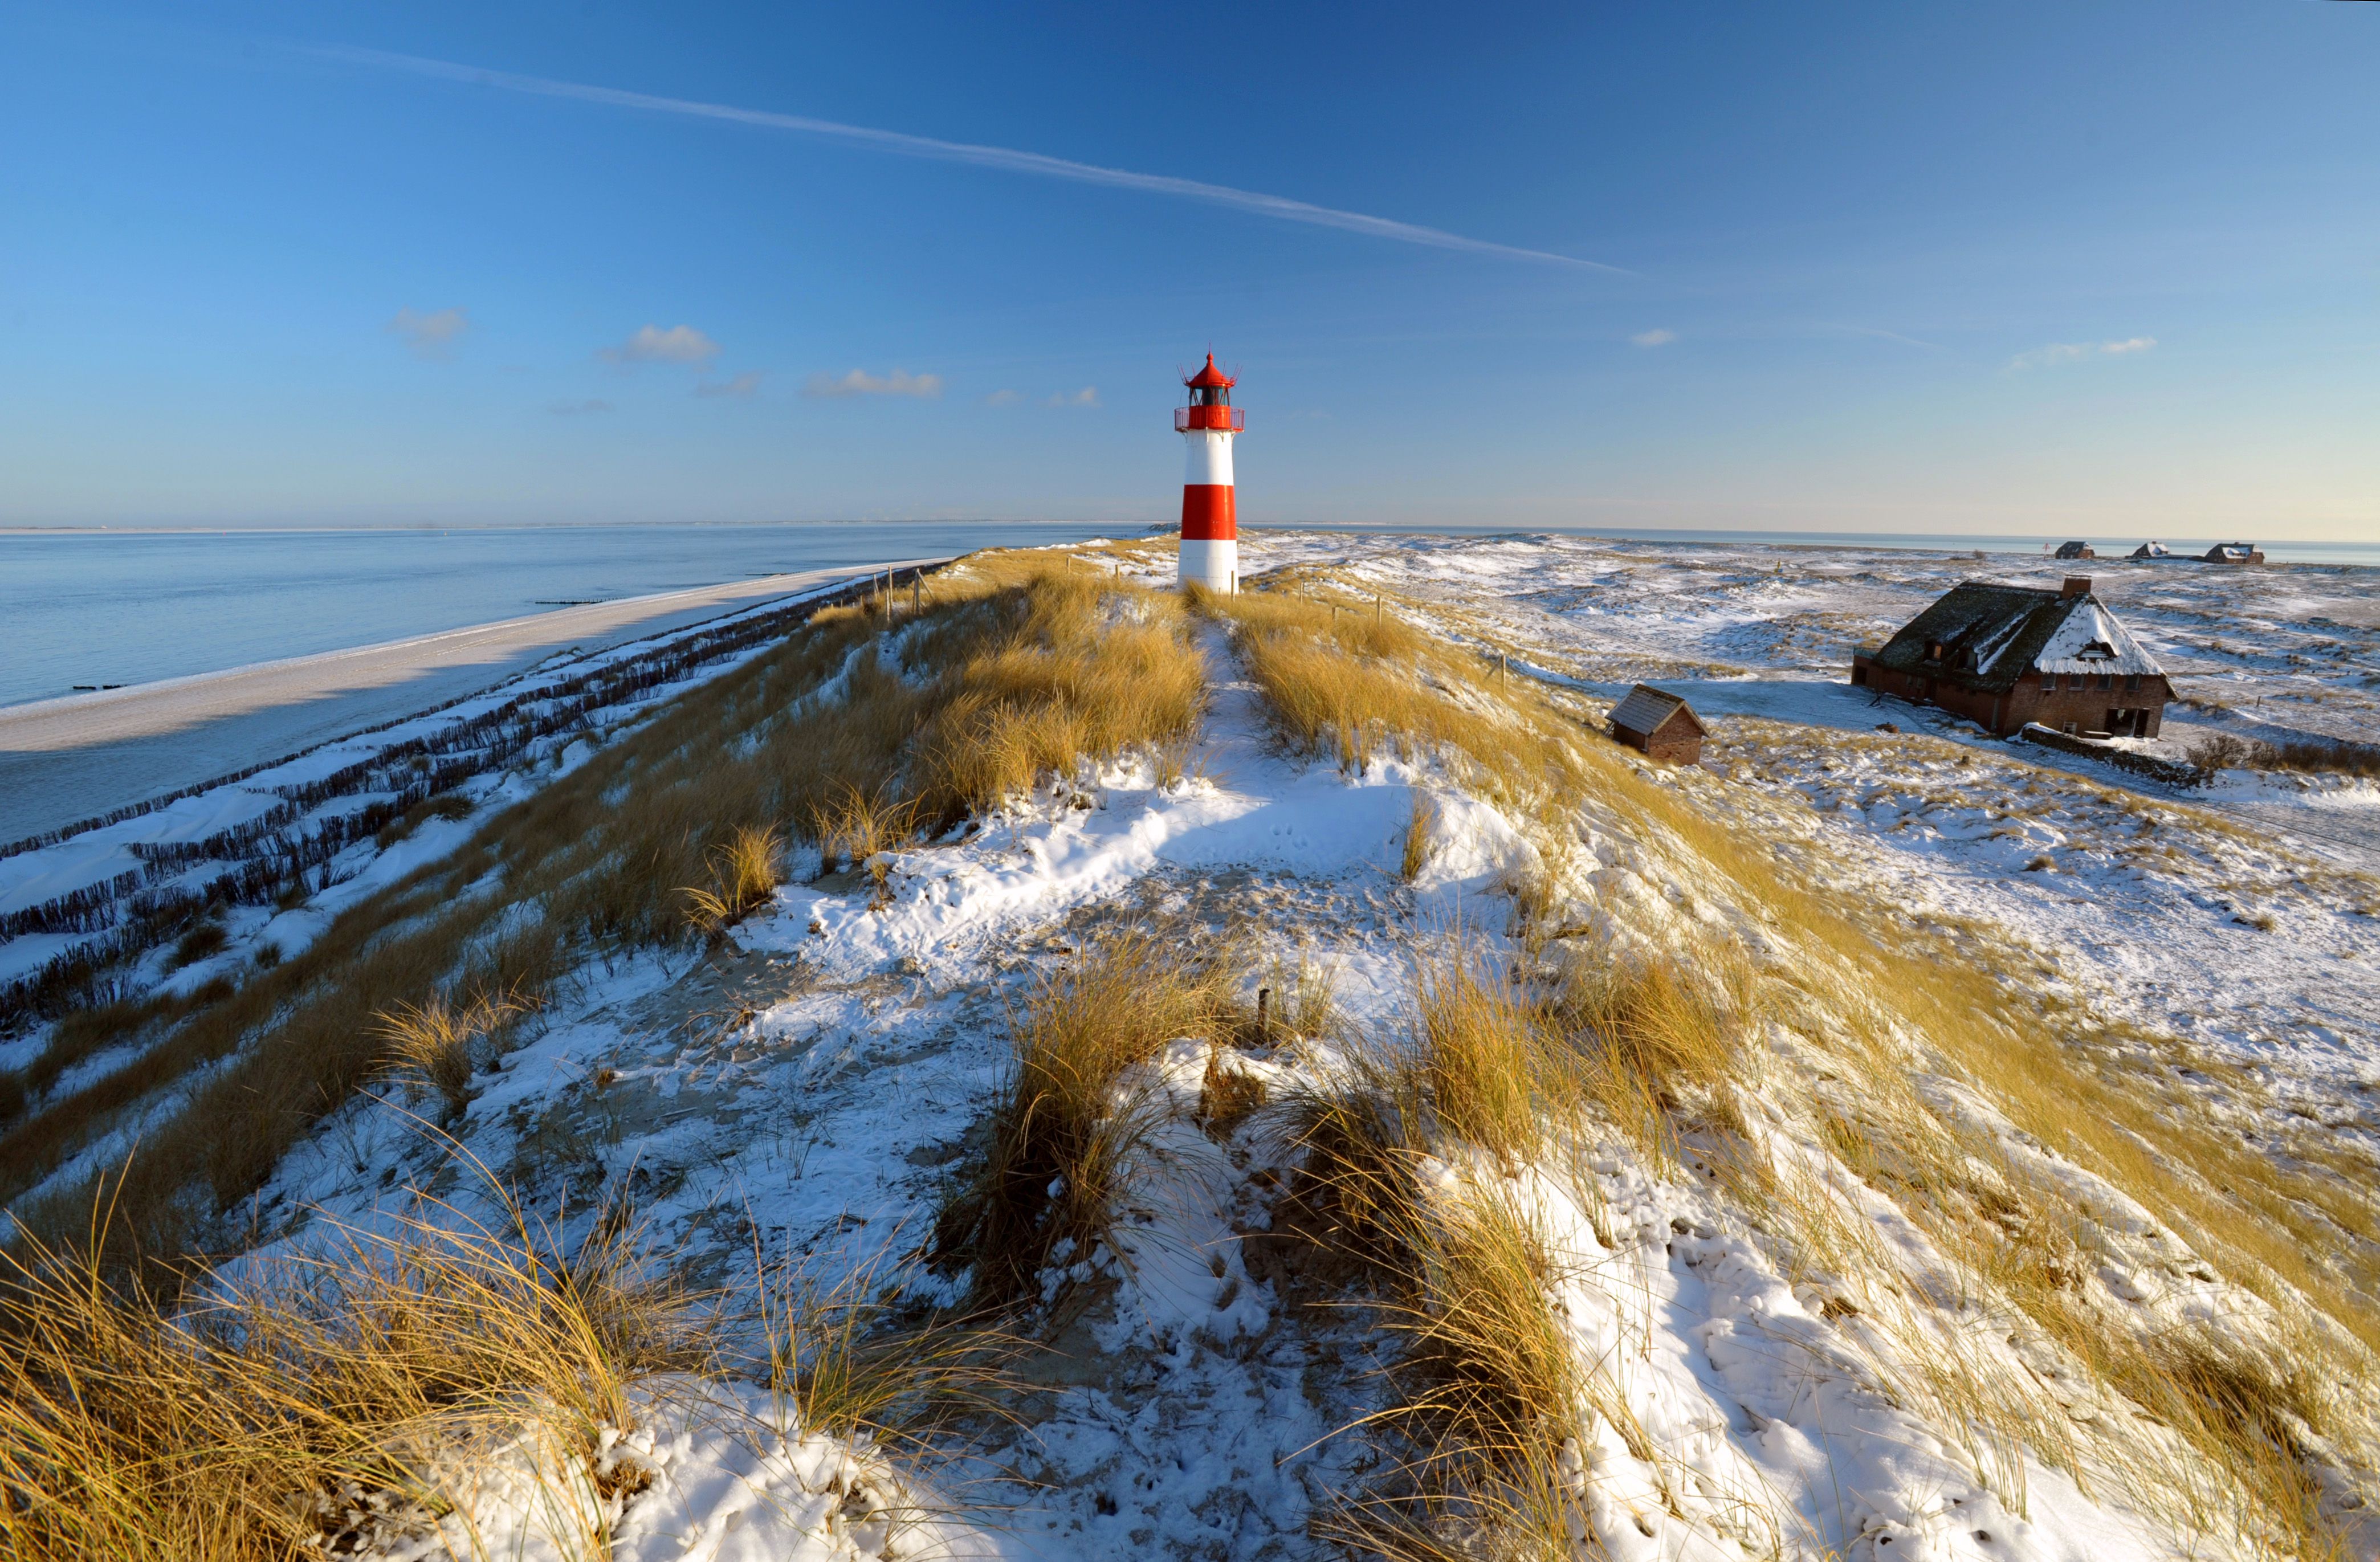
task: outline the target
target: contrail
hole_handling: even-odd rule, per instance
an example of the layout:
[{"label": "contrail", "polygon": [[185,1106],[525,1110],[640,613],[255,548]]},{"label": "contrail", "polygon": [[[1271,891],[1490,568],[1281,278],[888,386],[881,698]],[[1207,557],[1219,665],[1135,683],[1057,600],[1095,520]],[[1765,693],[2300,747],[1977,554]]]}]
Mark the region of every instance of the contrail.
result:
[{"label": "contrail", "polygon": [[1636,274],[1619,267],[1546,251],[1500,244],[1440,230],[1276,196],[1183,178],[1111,168],[1008,148],[947,140],[793,115],[674,98],[486,69],[449,62],[335,44],[305,50],[316,55],[516,92],[762,127],[828,138],[891,153],[1199,200],[1274,218],[1433,248],[1519,259],[1620,274]]}]

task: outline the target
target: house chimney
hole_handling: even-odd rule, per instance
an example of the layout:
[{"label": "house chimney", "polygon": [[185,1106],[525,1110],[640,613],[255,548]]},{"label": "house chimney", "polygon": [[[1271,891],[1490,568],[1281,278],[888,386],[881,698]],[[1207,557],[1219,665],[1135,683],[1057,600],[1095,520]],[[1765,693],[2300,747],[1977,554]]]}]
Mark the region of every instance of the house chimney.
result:
[{"label": "house chimney", "polygon": [[2060,594],[2061,598],[2072,598],[2087,595],[2092,589],[2092,581],[2090,577],[2068,576],[2064,578]]}]

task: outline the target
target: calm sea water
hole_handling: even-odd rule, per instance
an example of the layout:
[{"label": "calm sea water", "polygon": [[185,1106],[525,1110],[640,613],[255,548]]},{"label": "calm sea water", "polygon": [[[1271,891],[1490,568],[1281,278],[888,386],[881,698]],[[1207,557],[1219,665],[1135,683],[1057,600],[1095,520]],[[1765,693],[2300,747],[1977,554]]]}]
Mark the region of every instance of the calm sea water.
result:
[{"label": "calm sea water", "polygon": [[[777,573],[952,553],[999,543],[1140,535],[1137,524],[854,523],[766,526],[552,527],[423,529],[0,533],[0,706],[69,693],[78,684],[133,684],[464,627],[577,601],[604,600]],[[1912,548],[2040,556],[2040,538],[1535,527],[1528,529],[1672,542]],[[2265,544],[2271,561],[2380,565],[2380,544]],[[1415,526],[1363,529],[1488,532],[1513,528]]]},{"label": "calm sea water", "polygon": [[688,526],[195,532],[0,533],[0,706],[67,694],[79,684],[133,684],[418,636],[535,613],[555,606],[699,587],[763,575],[961,552],[998,543],[1138,535],[1138,526],[858,523],[770,526]]}]

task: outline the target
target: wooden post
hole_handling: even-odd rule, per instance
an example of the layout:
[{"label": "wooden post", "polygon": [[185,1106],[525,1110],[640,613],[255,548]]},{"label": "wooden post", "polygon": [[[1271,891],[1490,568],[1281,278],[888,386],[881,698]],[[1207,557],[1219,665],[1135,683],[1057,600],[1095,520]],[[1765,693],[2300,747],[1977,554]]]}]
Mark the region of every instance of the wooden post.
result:
[{"label": "wooden post", "polygon": [[1383,599],[1379,593],[1376,593],[1375,601],[1375,622],[1376,629],[1379,627],[1382,622]]},{"label": "wooden post", "polygon": [[1500,651],[1500,684],[1505,692],[1509,694],[1509,657],[1507,653]]},{"label": "wooden post", "polygon": [[1260,987],[1257,997],[1257,1026],[1260,1042],[1269,1042],[1269,1011],[1270,991],[1269,987]]}]

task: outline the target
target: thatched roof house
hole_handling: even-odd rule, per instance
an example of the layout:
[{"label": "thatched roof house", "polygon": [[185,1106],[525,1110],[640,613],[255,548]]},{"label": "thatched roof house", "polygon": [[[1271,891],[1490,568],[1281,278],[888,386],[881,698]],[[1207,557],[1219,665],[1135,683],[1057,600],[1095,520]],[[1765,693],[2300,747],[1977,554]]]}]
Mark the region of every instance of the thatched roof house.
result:
[{"label": "thatched roof house", "polygon": [[1961,582],[1900,631],[1880,649],[1853,658],[1852,683],[1971,717],[1998,735],[2009,735],[2033,720],[2065,732],[2155,736],[2173,691],[2157,661],[2095,595],[2088,578],[2069,576],[2058,590],[1985,581]]}]

